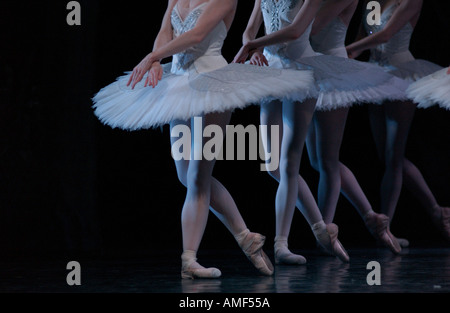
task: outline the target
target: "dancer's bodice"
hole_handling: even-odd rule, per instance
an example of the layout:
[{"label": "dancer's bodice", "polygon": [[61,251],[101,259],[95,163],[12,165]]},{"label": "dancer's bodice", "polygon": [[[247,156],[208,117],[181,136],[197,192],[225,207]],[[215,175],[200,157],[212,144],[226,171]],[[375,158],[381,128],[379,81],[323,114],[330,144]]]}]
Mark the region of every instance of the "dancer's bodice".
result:
[{"label": "dancer's bodice", "polygon": [[[297,14],[303,5],[304,1],[302,0],[261,0],[261,10],[263,15],[266,34],[272,33],[291,25]],[[312,48],[309,39],[312,26],[312,22],[303,34],[298,39],[284,43],[265,47],[266,52],[275,55],[288,58],[292,60],[297,60],[304,57],[314,56],[317,55]]]},{"label": "dancer's bodice", "polygon": [[338,17],[337,17],[327,25],[319,32],[315,35],[311,37],[311,44],[314,50],[324,54],[337,56],[342,57],[347,57],[347,53],[345,47],[345,43],[348,26]]},{"label": "dancer's bodice", "polygon": [[[172,67],[172,73],[181,74],[187,73],[192,68],[199,72],[207,72],[221,67],[227,65],[227,61],[223,57],[221,52],[224,41],[227,35],[227,29],[225,24],[222,20],[206,37],[202,42],[184,51],[173,56]],[[175,38],[193,29],[202,13],[203,13],[203,9],[207,2],[206,2],[194,8],[183,20],[181,17],[178,10],[178,5],[175,5],[171,15],[171,22],[173,30],[173,37]]]},{"label": "dancer's bodice", "polygon": [[[388,42],[381,44],[376,47],[371,49],[370,61],[383,65],[393,65],[414,60],[414,58],[409,50],[410,41],[413,32],[413,28],[410,22],[409,22],[398,31]],[[398,4],[393,4],[385,9],[381,16],[381,25],[369,25],[366,18],[364,23],[367,34],[371,35],[384,29],[398,6]],[[367,11],[368,14],[371,11]]]}]

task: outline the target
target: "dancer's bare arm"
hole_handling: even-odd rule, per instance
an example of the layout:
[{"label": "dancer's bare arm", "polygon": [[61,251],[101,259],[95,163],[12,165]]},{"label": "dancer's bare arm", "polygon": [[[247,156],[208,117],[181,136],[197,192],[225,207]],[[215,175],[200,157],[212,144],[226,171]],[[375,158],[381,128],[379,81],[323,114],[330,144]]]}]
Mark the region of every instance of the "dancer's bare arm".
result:
[{"label": "dancer's bare arm", "polygon": [[250,51],[263,47],[280,43],[287,42],[297,39],[301,36],[312,22],[316,15],[321,5],[321,0],[305,0],[304,4],[297,14],[292,23],[292,24],[280,30],[253,40],[248,41],[241,49],[235,57],[234,62],[239,63],[243,63],[247,58]]},{"label": "dancer's bare arm", "polygon": [[364,38],[347,46],[347,51],[350,58],[357,58],[363,51],[370,49],[387,42],[408,23],[420,13],[423,1],[421,0],[403,0],[386,25],[382,30],[374,34]]},{"label": "dancer's bare arm", "polygon": [[181,52],[199,43],[221,22],[234,11],[237,4],[237,0],[210,0],[205,7],[194,28],[188,31],[155,50],[144,58],[134,69],[128,84],[134,88],[137,83],[141,81],[143,77],[150,69],[153,63]]},{"label": "dancer's bare arm", "polygon": [[[244,31],[242,40],[244,45],[248,42],[255,39],[263,23],[263,18],[261,10],[261,0],[255,0],[255,2],[253,10],[245,31]],[[254,65],[263,66],[265,65],[268,66],[268,62],[263,53],[263,47],[259,47],[261,48],[256,49],[252,52],[250,52],[251,56],[250,60],[250,64]]]}]

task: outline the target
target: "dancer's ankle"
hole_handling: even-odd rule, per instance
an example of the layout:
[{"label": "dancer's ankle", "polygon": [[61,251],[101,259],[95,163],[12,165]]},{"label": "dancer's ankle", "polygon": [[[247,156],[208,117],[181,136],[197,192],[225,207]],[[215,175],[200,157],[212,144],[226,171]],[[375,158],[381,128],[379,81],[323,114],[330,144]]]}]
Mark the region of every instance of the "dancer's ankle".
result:
[{"label": "dancer's ankle", "polygon": [[287,240],[288,240],[287,236],[276,236],[274,240],[274,245],[275,249],[285,247],[289,246],[288,245]]},{"label": "dancer's ankle", "polygon": [[301,255],[295,254],[290,251],[288,247],[288,240],[287,236],[276,236],[274,241],[274,245],[275,259],[276,264],[299,265],[307,263],[306,258]]},{"label": "dancer's ankle", "polygon": [[248,229],[246,229],[244,230],[239,233],[235,235],[234,236],[239,245],[241,245],[242,242],[250,232],[250,230]]},{"label": "dancer's ankle", "polygon": [[367,212],[363,215],[363,219],[365,223],[366,222],[368,218],[372,217],[374,215],[379,214],[375,212],[376,211],[371,210]]},{"label": "dancer's ankle", "polygon": [[199,264],[196,257],[196,251],[192,250],[184,250],[181,257],[182,261],[182,265],[181,276],[183,279],[206,278],[217,278],[221,276],[221,272],[216,268],[206,268]]},{"label": "dancer's ankle", "polygon": [[323,233],[325,230],[326,232],[326,225],[324,221],[322,220],[318,222],[312,225],[311,224],[311,228],[313,232],[315,235]]},{"label": "dancer's ankle", "polygon": [[193,250],[184,250],[181,256],[182,262],[183,267],[189,267],[191,264],[196,263],[197,259],[198,258],[196,256],[197,252]]}]

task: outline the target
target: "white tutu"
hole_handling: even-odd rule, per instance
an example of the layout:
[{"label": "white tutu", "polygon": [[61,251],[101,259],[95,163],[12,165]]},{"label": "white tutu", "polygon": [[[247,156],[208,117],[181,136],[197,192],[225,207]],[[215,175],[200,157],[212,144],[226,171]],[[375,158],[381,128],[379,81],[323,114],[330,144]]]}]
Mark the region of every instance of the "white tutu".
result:
[{"label": "white tutu", "polygon": [[[146,76],[133,90],[126,85],[130,77],[130,73],[118,78],[117,81],[100,90],[93,98],[95,113],[102,122],[111,126],[131,130],[144,129],[158,127],[176,120],[187,120],[193,117],[215,112],[223,112],[245,107],[250,104],[257,103],[264,99],[286,99],[302,101],[314,92],[313,75],[310,71],[281,70],[241,64],[228,64],[221,54],[223,43],[227,35],[227,27],[222,20],[201,42],[177,54],[173,55],[172,62],[163,66],[164,73],[162,79],[155,88],[149,87],[144,87]],[[177,3],[172,11],[171,20],[174,39],[194,28],[207,3],[207,1],[194,8],[183,20],[179,14]]]},{"label": "white tutu", "polygon": [[438,71],[443,68],[442,67],[434,63],[424,60],[420,59],[416,59],[410,61],[396,64],[387,67],[388,72],[411,83]]},{"label": "white tutu", "polygon": [[418,103],[418,108],[427,108],[434,105],[438,104],[442,108],[450,110],[450,75],[447,74],[447,67],[434,73],[419,80],[411,85],[407,91],[408,96],[415,102]]},{"label": "white tutu", "polygon": [[385,72],[378,66],[368,63],[345,58],[328,55],[321,55],[302,58],[298,61],[294,61],[288,58],[281,58],[266,51],[266,56],[271,67],[280,68],[293,68],[301,70],[313,70],[316,83],[316,90],[318,94],[317,109],[321,111],[331,110],[344,107],[349,107],[357,103],[381,103],[386,100],[406,100],[407,98],[405,93],[408,86],[407,82]]},{"label": "white tutu", "polygon": [[114,128],[119,128],[131,130],[153,128],[169,123],[174,120],[187,120],[192,117],[214,112],[222,112],[239,108],[243,108],[250,104],[257,103],[264,99],[286,99],[302,101],[307,97],[313,96],[313,74],[309,71],[283,70],[240,64],[229,64],[213,71],[200,73],[193,70],[181,75],[171,73],[171,63],[164,65],[164,73],[163,78],[155,88],[144,86],[145,77],[133,90],[126,86],[130,76],[130,72],[120,77],[113,83],[100,90],[93,99],[96,116],[104,123]]}]

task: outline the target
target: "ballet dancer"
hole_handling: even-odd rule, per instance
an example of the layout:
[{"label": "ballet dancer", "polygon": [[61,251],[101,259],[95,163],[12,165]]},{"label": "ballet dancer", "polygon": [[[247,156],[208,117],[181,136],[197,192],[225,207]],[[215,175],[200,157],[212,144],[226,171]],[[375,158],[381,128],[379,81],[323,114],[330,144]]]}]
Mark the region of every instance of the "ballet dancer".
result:
[{"label": "ballet dancer", "polygon": [[[385,163],[385,170],[381,185],[381,212],[389,217],[391,223],[397,206],[403,181],[406,187],[416,195],[431,217],[436,226],[446,239],[450,241],[450,208],[440,206],[419,170],[412,162],[405,158],[405,150],[409,131],[417,105],[410,101],[395,101],[379,105],[369,105],[369,113],[371,126],[379,157]],[[349,57],[356,58],[364,51],[370,50],[370,58],[369,62],[381,65],[389,72],[405,80],[410,83],[443,68],[428,61],[414,58],[409,49],[410,40],[416,25],[419,19],[423,2],[422,0],[384,0],[380,1],[381,7],[381,25],[368,25],[365,15],[362,21],[358,40],[346,47]],[[408,240],[401,238],[398,242],[404,247],[409,245]]]},{"label": "ballet dancer", "polygon": [[[224,130],[230,119],[232,110],[269,98],[283,99],[292,95],[305,98],[312,88],[313,80],[311,71],[302,72],[270,69],[262,71],[252,65],[228,64],[221,54],[221,49],[236,12],[237,0],[169,0],[167,9],[153,49],[134,69],[97,93],[94,98],[95,113],[102,122],[111,126],[129,130],[152,128],[170,123],[172,144],[179,136],[179,127],[189,128],[194,137],[189,151],[190,159],[175,161],[179,180],[188,189],[181,215],[183,242],[181,278],[216,278],[222,275],[218,268],[205,268],[197,262],[197,252],[206,226],[210,205],[212,210],[231,232],[248,258],[262,275],[272,275],[274,267],[262,249],[266,237],[249,231],[233,199],[225,187],[211,175],[216,159],[208,160],[202,156],[204,143],[197,140],[196,132],[202,132],[210,125],[218,125]],[[194,117],[202,117],[202,127],[195,126]],[[161,60],[172,56],[172,62],[162,65]],[[217,152],[222,147],[216,147]]]},{"label": "ballet dancer", "polygon": [[[257,65],[268,65],[276,68],[313,69],[319,96],[315,99],[317,110],[325,111],[348,107],[357,102],[366,102],[376,99],[380,101],[384,99],[397,98],[406,87],[404,83],[374,66],[367,66],[361,62],[334,56],[317,54],[310,45],[309,38],[313,20],[321,5],[321,1],[308,0],[304,1],[286,0],[256,0],[254,9],[243,37],[243,46],[235,58],[234,62],[243,62],[251,55],[250,63]],[[287,248],[287,238],[289,233],[296,204],[309,223],[318,242],[321,246],[344,261],[349,261],[348,254],[337,239],[338,227],[332,223],[326,223],[307,184],[298,172],[298,168],[293,168],[288,172],[280,166],[280,170],[268,172],[279,182],[278,193],[287,193],[290,200],[284,207],[276,200],[276,228],[275,249],[276,263],[294,263],[289,261],[295,257]],[[280,105],[276,102],[261,104],[261,125],[279,125],[282,130],[289,126],[282,122]],[[384,236],[386,244],[395,252],[399,252],[400,247],[385,228]],[[266,35],[255,40],[255,38],[263,21],[266,29]],[[330,247],[328,237],[324,245],[322,234],[327,232],[333,243]],[[289,257],[277,257],[281,245],[284,252],[280,255]],[[280,156],[280,165],[283,158],[292,158],[292,156]],[[281,141],[285,133],[280,131]],[[271,144],[268,140],[265,144],[270,148]],[[299,156],[295,160],[296,164],[300,162]],[[283,184],[286,177],[290,180]],[[261,47],[265,47],[263,54]]]},{"label": "ballet dancer", "polygon": [[[307,139],[307,150],[312,167],[320,173],[318,193],[318,205],[326,223],[331,223],[334,217],[340,192],[356,207],[366,226],[376,240],[391,248],[396,253],[400,252],[400,248],[394,236],[389,231],[389,219],[386,215],[375,213],[370,203],[351,170],[339,160],[339,152],[344,133],[349,107],[343,107],[332,110],[318,110],[315,114]],[[314,50],[324,54],[347,58],[345,43],[348,27],[358,5],[358,0],[346,0],[342,1],[332,0],[326,0],[317,14],[311,30],[311,45]],[[404,98],[403,94],[399,91],[398,98]],[[383,70],[380,66],[379,71]]]}]

